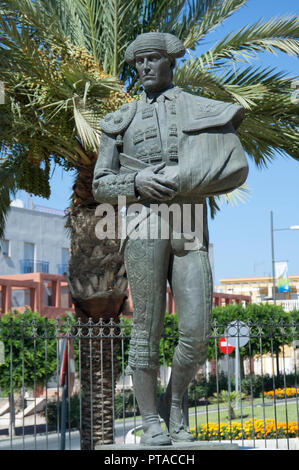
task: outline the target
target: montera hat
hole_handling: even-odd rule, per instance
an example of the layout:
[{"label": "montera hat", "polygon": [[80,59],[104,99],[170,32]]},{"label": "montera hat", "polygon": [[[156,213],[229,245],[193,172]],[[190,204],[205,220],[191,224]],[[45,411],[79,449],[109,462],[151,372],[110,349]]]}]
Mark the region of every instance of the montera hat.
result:
[{"label": "montera hat", "polygon": [[183,57],[185,53],[185,48],[182,42],[175,36],[169,33],[155,32],[150,32],[138,35],[134,41],[127,47],[125,54],[125,61],[129,64],[133,66],[135,65],[135,54],[141,52],[152,50],[157,50],[166,53],[170,57],[175,59],[176,58]]}]

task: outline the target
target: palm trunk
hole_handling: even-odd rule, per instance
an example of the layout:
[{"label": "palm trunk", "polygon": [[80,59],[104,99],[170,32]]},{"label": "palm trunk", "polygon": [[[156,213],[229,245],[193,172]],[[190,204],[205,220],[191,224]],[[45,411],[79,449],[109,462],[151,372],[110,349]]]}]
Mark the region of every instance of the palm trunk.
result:
[{"label": "palm trunk", "polygon": [[[119,240],[100,240],[96,237],[95,227],[100,218],[95,216],[95,211],[97,204],[94,200],[90,189],[91,185],[92,172],[88,168],[88,172],[81,171],[74,186],[75,197],[73,205],[70,211],[68,224],[71,234],[71,255],[69,265],[69,285],[76,311],[76,317],[85,323],[90,319],[95,323],[102,319],[105,323],[112,318],[116,323],[127,295],[127,281],[122,257],[119,252]],[[81,339],[81,366],[82,416],[81,449],[93,449],[98,443],[113,444],[113,405],[112,401],[117,373],[117,366],[116,354],[117,344],[100,338],[94,339]]]},{"label": "palm trunk", "polygon": [[228,417],[229,421],[236,419],[236,415],[235,414],[234,409],[231,403],[229,401],[228,408],[228,414],[229,412]]},{"label": "palm trunk", "polygon": [[92,450],[103,444],[111,444],[114,440],[114,425],[113,414],[114,400],[113,400],[117,374],[117,362],[115,345],[109,340],[94,340],[82,340],[82,346],[81,350],[82,358],[82,372],[81,376],[82,386],[82,411],[81,448],[85,450]]}]

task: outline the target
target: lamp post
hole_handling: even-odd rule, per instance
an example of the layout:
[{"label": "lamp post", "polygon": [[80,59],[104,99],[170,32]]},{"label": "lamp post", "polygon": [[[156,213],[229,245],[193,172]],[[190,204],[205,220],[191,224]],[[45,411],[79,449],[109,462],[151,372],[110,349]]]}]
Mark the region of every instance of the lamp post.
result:
[{"label": "lamp post", "polygon": [[271,238],[271,243],[272,263],[272,272],[273,292],[273,299],[274,305],[276,305],[276,301],[275,280],[275,265],[274,246],[274,231],[293,230],[299,230],[299,225],[293,225],[289,227],[285,228],[281,228],[275,229],[273,227],[273,211],[271,211],[270,214],[270,218]]}]

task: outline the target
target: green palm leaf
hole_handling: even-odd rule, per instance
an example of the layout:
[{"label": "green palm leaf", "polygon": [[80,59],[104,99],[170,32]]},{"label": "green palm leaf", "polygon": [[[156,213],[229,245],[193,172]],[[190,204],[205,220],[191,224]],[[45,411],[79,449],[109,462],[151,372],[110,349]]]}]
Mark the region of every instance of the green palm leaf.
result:
[{"label": "green palm leaf", "polygon": [[212,196],[208,198],[208,202],[211,216],[212,219],[214,219],[217,213],[217,212],[221,210],[221,205],[225,204],[232,205],[237,205],[240,203],[244,203],[248,200],[250,192],[249,188],[245,183],[243,185],[236,189],[228,193],[217,196]]},{"label": "green palm leaf", "polygon": [[[20,166],[19,161],[15,160],[12,161],[2,157],[0,160],[0,239],[4,237],[6,219],[10,208],[11,196],[15,194],[17,189],[16,178],[16,174],[20,171]],[[1,151],[4,150],[2,145]]]},{"label": "green palm leaf", "polygon": [[194,49],[204,38],[208,34],[229,17],[247,3],[247,0],[213,0],[215,1],[199,2],[192,2],[196,4],[195,9],[196,7],[197,15],[193,14],[187,23],[188,27],[185,32],[183,39],[184,39],[184,44],[186,48]]},{"label": "green palm leaf", "polygon": [[248,200],[250,191],[248,186],[244,183],[243,185],[233,191],[229,193],[218,196],[218,199],[223,203],[229,204],[232,205],[238,205],[239,201],[243,203]]},{"label": "green palm leaf", "polygon": [[272,18],[265,22],[259,21],[250,26],[245,26],[235,33],[228,35],[211,50],[211,54],[214,56],[214,60],[221,58],[233,60],[244,61],[255,56],[259,52],[267,52],[276,53],[280,51],[290,55],[298,55],[299,51],[299,43],[298,39],[299,33],[299,22],[297,16],[279,18]]}]

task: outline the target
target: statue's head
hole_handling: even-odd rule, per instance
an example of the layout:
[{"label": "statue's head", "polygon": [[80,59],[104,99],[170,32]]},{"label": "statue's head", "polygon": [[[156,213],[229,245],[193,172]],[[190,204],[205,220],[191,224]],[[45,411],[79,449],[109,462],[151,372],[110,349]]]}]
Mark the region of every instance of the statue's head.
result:
[{"label": "statue's head", "polygon": [[135,66],[144,87],[148,92],[156,93],[166,88],[171,84],[173,75],[173,70],[175,66],[175,59],[181,57],[185,54],[185,49],[183,44],[178,38],[173,35],[168,33],[152,32],[139,35],[128,47],[125,53],[125,61],[131,65]]}]

